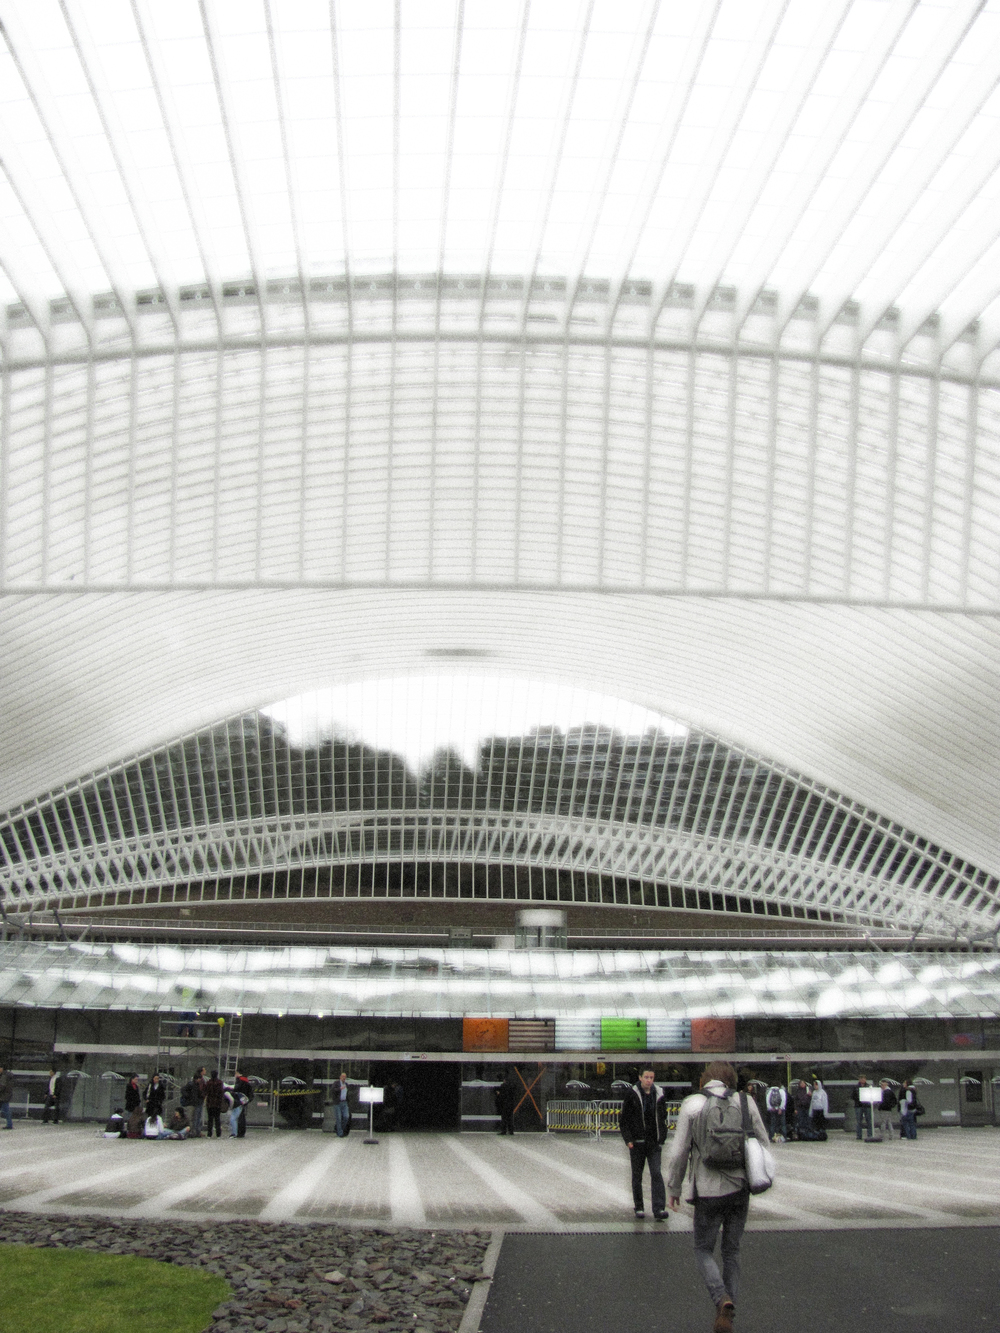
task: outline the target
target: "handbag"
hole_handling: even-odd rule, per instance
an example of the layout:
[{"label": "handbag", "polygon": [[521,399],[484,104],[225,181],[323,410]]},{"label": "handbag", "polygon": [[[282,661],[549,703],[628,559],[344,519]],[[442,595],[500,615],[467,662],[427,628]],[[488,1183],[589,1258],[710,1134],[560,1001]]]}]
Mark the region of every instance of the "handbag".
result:
[{"label": "handbag", "polygon": [[754,1133],[750,1117],[747,1095],[744,1091],[740,1096],[745,1140],[744,1144],[745,1166],[750,1193],[755,1195],[760,1194],[772,1187],[776,1173],[776,1164],[772,1153],[760,1141]]}]

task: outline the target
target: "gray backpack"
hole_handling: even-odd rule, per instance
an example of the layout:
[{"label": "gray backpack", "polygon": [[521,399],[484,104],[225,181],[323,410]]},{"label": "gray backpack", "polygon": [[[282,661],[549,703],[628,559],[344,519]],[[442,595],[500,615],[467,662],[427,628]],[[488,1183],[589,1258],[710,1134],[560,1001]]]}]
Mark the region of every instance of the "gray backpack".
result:
[{"label": "gray backpack", "polygon": [[692,1124],[693,1141],[703,1162],[713,1168],[723,1170],[744,1166],[746,1137],[741,1096],[728,1091],[723,1097],[707,1093],[706,1104]]}]

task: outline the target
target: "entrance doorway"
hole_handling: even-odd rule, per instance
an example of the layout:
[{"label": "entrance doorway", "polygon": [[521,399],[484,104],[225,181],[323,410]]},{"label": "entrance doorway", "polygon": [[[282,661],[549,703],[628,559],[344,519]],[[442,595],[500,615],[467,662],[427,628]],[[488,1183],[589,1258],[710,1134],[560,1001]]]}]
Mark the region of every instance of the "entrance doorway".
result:
[{"label": "entrance doorway", "polygon": [[994,1101],[1000,1101],[1000,1097],[995,1095],[1000,1091],[992,1081],[995,1072],[990,1068],[969,1068],[962,1070],[959,1079],[959,1097],[961,1124],[965,1126],[980,1126],[994,1123]]},{"label": "entrance doorway", "polygon": [[383,1132],[392,1130],[457,1131],[460,1126],[460,1111],[462,1068],[459,1062],[433,1061],[397,1061],[393,1062],[372,1062],[370,1066],[371,1085],[384,1087],[386,1100],[375,1116],[375,1128]]}]

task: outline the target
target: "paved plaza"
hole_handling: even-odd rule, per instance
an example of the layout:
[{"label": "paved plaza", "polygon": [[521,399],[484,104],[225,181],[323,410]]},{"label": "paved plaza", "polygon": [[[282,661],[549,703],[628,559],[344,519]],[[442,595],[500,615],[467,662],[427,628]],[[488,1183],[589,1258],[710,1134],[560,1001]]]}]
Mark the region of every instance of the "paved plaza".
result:
[{"label": "paved plaza", "polygon": [[[616,1134],[598,1141],[575,1136],[406,1133],[383,1135],[378,1145],[366,1145],[360,1132],[343,1139],[315,1132],[253,1131],[243,1140],[149,1141],[104,1140],[95,1126],[18,1122],[13,1132],[0,1135],[0,1208],[68,1214],[97,1212],[136,1218],[229,1219],[570,1232],[663,1229],[663,1224],[633,1221],[625,1149]],[[772,1191],[752,1202],[750,1227],[760,1230],[1000,1226],[1000,1132],[988,1130],[928,1130],[916,1141],[869,1145],[837,1132],[827,1143],[777,1145],[780,1177]],[[669,1220],[670,1231],[691,1229],[687,1209]]]}]

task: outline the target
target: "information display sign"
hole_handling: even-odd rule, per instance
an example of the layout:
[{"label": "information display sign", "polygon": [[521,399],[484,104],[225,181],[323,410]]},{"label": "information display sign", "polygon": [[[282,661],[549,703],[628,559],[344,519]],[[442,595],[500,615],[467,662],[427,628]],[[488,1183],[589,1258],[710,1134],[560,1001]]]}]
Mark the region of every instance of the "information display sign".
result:
[{"label": "information display sign", "polygon": [[645,1019],[601,1018],[601,1049],[609,1051],[645,1050],[647,1042],[647,1025]]}]

